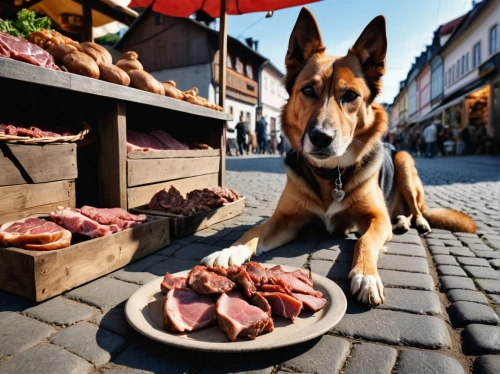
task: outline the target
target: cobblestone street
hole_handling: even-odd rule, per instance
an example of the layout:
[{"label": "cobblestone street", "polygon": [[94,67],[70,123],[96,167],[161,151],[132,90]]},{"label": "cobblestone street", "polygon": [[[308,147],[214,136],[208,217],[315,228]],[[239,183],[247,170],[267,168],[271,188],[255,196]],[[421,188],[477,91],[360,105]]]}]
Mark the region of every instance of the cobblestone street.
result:
[{"label": "cobblestone street", "polygon": [[171,245],[124,268],[43,303],[35,304],[24,298],[0,291],[0,373],[145,373],[286,373],[376,373],[421,374],[500,373],[500,158],[476,157],[434,159],[417,159],[417,165],[426,190],[428,206],[452,208],[466,212],[474,218],[478,226],[478,234],[468,234],[437,230],[423,238],[413,229],[402,235],[395,235],[388,245],[388,251],[379,258],[379,272],[385,287],[386,303],[371,310],[357,303],[349,294],[348,275],[356,238],[339,239],[305,229],[298,240],[265,254],[255,260],[306,268],[334,280],[346,293],[348,308],[345,316],[332,330],[320,338],[292,347],[258,353],[236,354],[203,353],[179,349],[155,343],[134,331],[125,320],[123,309],[128,297],[142,285],[159,276],[191,268],[207,255],[230,245],[253,225],[264,220],[272,214],[285,183],[283,159],[270,157],[228,158],[227,163],[226,184],[246,196],[246,210],[244,214],[187,237],[173,241]]}]

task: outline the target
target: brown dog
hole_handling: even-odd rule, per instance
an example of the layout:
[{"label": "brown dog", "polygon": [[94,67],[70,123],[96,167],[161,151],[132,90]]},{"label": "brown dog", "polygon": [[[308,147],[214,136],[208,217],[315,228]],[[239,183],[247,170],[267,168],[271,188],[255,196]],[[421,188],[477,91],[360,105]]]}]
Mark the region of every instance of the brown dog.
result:
[{"label": "brown dog", "polygon": [[[386,113],[374,100],[381,90],[381,79],[384,73],[387,42],[384,16],[378,16],[367,26],[345,57],[327,56],[314,16],[304,7],[291,34],[286,60],[287,73],[285,83],[290,97],[282,112],[282,127],[294,150],[287,158],[287,182],[275,212],[266,222],[249,230],[231,247],[212,254],[202,260],[204,264],[224,266],[242,264],[254,254],[260,254],[287,243],[295,238],[300,228],[315,215],[321,217],[329,231],[358,232],[361,236],[355,247],[351,273],[351,292],[358,295],[358,301],[374,306],[384,301],[383,286],[377,270],[378,254],[392,237],[392,231],[407,232],[413,218],[420,233],[430,232],[429,221],[432,226],[458,231],[474,232],[476,228],[471,218],[462,213],[443,209],[427,209],[424,205],[424,190],[411,157],[407,152],[392,152],[382,145],[381,139],[388,129]],[[398,222],[391,226],[391,216]]]}]

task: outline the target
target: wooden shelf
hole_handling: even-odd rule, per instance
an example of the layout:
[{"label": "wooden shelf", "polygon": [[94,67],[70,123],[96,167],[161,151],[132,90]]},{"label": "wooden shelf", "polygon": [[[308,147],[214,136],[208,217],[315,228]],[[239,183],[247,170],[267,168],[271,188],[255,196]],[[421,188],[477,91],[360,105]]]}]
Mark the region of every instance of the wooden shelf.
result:
[{"label": "wooden shelf", "polygon": [[225,113],[194,105],[186,102],[155,94],[94,79],[70,73],[48,69],[6,58],[0,58],[0,78],[12,79],[29,83],[47,86],[93,95],[158,107],[199,116],[222,120],[232,120],[232,115]]}]

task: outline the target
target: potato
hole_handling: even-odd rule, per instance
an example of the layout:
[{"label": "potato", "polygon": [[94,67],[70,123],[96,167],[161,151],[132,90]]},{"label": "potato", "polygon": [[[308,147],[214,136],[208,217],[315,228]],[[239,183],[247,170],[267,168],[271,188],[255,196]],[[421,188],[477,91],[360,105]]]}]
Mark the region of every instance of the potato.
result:
[{"label": "potato", "polygon": [[63,60],[63,64],[69,72],[93,78],[98,79],[100,75],[99,68],[95,61],[91,57],[84,53],[76,51],[73,51],[66,55]]},{"label": "potato", "polygon": [[99,64],[100,78],[101,80],[121,85],[126,86],[130,85],[130,78],[126,72],[114,65],[110,64]]},{"label": "potato", "polygon": [[84,52],[94,59],[97,64],[112,64],[112,57],[110,53],[103,47],[98,44],[90,42],[83,42],[85,43],[80,43],[80,47],[83,48]]},{"label": "potato", "polygon": [[124,53],[120,58],[116,65],[127,73],[132,70],[143,70],[143,68],[142,64],[138,61],[138,54],[132,51],[128,52]]},{"label": "potato", "polygon": [[57,65],[62,65],[64,57],[69,53],[74,52],[72,51],[77,51],[77,49],[74,45],[66,44],[55,44],[57,45],[53,45],[47,49],[47,52],[52,55],[54,60]]},{"label": "potato", "polygon": [[165,90],[162,84],[156,80],[153,76],[142,70],[137,69],[133,70],[129,70],[128,74],[130,78],[130,82],[131,86],[136,88],[142,90],[158,94],[164,96],[165,94]]}]

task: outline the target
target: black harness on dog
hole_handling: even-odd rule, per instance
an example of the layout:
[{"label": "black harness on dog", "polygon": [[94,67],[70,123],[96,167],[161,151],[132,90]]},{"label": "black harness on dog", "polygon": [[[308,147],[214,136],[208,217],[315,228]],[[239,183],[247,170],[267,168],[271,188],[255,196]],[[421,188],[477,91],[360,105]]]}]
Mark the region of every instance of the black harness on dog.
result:
[{"label": "black harness on dog", "polygon": [[395,176],[393,159],[396,152],[395,148],[388,143],[381,143],[359,163],[339,170],[338,168],[318,168],[309,163],[303,155],[293,150],[289,151],[285,159],[285,164],[298,176],[305,180],[312,190],[319,194],[320,192],[320,187],[313,175],[315,175],[322,179],[336,181],[340,176],[345,185],[355,173],[359,172],[372,162],[378,153],[383,152],[383,160],[379,175],[379,185],[383,192],[385,200],[388,205],[391,202],[394,195],[395,187]]}]

